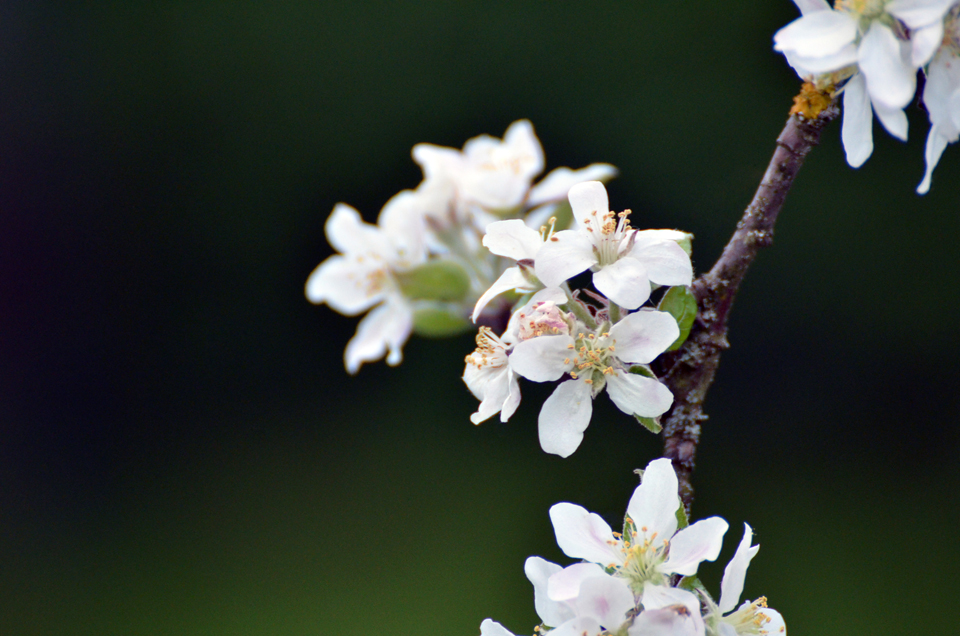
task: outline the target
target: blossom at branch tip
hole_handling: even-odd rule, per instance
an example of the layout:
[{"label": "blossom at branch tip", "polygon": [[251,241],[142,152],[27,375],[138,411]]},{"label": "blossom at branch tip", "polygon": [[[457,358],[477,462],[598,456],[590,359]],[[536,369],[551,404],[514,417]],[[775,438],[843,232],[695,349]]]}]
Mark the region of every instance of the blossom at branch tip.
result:
[{"label": "blossom at branch tip", "polygon": [[649,298],[652,283],[663,285],[689,285],[692,281],[692,267],[689,257],[676,241],[687,237],[685,233],[661,230],[640,232],[630,227],[629,210],[616,214],[610,211],[605,187],[601,182],[593,181],[574,185],[567,194],[578,228],[557,232],[549,237],[537,253],[535,261],[536,276],[547,286],[555,286],[588,269],[593,269],[593,285],[614,303],[628,309],[637,309]]},{"label": "blossom at branch tip", "polygon": [[678,531],[677,511],[681,504],[678,494],[678,481],[670,459],[661,458],[650,462],[644,472],[641,484],[635,489],[627,508],[626,532],[622,534],[613,532],[607,523],[599,516],[571,503],[558,503],[549,510],[559,547],[570,557],[583,559],[615,571],[616,575],[627,580],[635,593],[644,593],[647,584],[665,585],[670,574],[694,575],[700,562],[715,560],[722,546],[722,540],[728,526],[719,516],[704,519]]},{"label": "blossom at branch tip", "polygon": [[923,94],[923,101],[928,113],[931,126],[926,143],[925,157],[926,169],[924,177],[917,189],[918,194],[926,194],[929,190],[933,171],[947,145],[956,142],[960,139],[960,15],[960,7],[954,6],[947,18],[942,42],[926,70],[926,81]]},{"label": "blossom at branch tip", "polygon": [[874,112],[890,134],[904,141],[907,137],[907,120],[903,109],[915,95],[917,70],[932,58],[943,32],[943,18],[955,0],[837,0],[833,9],[823,0],[794,0],[804,15],[775,33],[774,48],[786,55],[788,62],[800,76],[822,88],[844,85],[842,138],[848,162],[853,168],[862,165],[873,152],[872,119]]},{"label": "blossom at branch tip", "polygon": [[396,365],[402,361],[401,348],[411,333],[413,326],[413,309],[401,291],[393,274],[411,269],[427,259],[422,221],[417,211],[416,192],[404,191],[392,198],[383,208],[377,225],[365,223],[354,208],[342,203],[336,205],[325,225],[326,238],[339,253],[329,257],[309,275],[305,288],[306,297],[315,304],[327,303],[334,310],[349,316],[357,315],[375,307],[360,323],[345,352],[345,364],[349,373],[356,373],[362,363],[379,359],[387,354],[387,364]]},{"label": "blossom at branch tip", "polygon": [[[673,343],[680,334],[675,320],[670,314],[652,310],[641,310],[627,316],[604,332],[598,333],[575,331],[564,333],[546,333],[517,342],[510,356],[510,367],[520,375],[535,382],[556,381],[568,373],[570,378],[562,382],[544,403],[538,421],[540,443],[544,451],[566,457],[578,448],[592,415],[592,399],[605,388],[618,408],[629,415],[657,417],[671,407],[673,397],[668,388],[655,379],[628,371],[633,364],[648,364]],[[522,311],[516,313],[521,323],[525,318]]]},{"label": "blossom at branch tip", "polygon": [[721,585],[721,597],[718,605],[708,600],[709,612],[708,623],[711,636],[786,636],[785,622],[779,612],[766,606],[766,598],[762,597],[753,602],[747,601],[733,612],[740,600],[747,570],[751,561],[759,550],[759,546],[751,546],[753,531],[748,524],[744,524],[744,534],[735,554],[725,569]]}]

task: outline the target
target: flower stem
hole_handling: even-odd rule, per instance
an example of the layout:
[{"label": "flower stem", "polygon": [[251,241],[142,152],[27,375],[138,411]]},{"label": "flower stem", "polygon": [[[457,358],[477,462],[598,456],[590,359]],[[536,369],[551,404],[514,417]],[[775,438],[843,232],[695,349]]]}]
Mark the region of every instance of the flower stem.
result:
[{"label": "flower stem", "polygon": [[674,404],[664,419],[665,456],[671,459],[678,476],[680,496],[689,517],[693,496],[692,475],[702,422],[708,418],[701,408],[719,364],[720,353],[729,346],[727,339],[727,324],[728,316],[741,281],[760,248],[772,244],[774,223],[793,182],[808,152],[818,143],[822,129],[840,113],[835,102],[812,120],[798,115],[791,115],[776,142],[776,149],[756,193],[720,257],[711,270],[694,281],[692,289],[698,301],[698,317],[687,340],[679,350],[662,356],[658,361],[656,373],[674,394]]}]

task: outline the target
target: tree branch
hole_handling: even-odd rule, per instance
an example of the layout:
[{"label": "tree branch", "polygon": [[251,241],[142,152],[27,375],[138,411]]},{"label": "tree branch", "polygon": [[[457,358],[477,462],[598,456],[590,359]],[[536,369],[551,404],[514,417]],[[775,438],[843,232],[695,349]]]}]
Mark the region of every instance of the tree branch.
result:
[{"label": "tree branch", "polygon": [[776,142],[776,149],[756,193],[720,257],[711,270],[694,281],[692,288],[698,302],[698,316],[688,339],[679,350],[661,357],[658,366],[658,376],[673,392],[674,402],[664,421],[665,456],[671,458],[679,480],[681,498],[689,516],[693,495],[691,479],[702,422],[707,419],[701,407],[714,378],[722,351],[729,346],[727,339],[727,320],[740,283],[760,248],[772,244],[774,224],[795,177],[809,151],[818,144],[822,129],[840,113],[834,102],[811,120],[798,114],[791,115]]}]

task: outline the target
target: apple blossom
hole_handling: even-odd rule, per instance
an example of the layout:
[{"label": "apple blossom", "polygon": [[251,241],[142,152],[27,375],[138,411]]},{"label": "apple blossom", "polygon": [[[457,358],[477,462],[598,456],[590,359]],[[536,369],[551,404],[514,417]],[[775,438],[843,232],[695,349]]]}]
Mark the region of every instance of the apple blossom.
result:
[{"label": "apple blossom", "polygon": [[325,303],[344,315],[357,315],[377,305],[361,322],[356,333],[345,351],[345,363],[349,373],[356,373],[363,362],[380,359],[386,353],[389,365],[399,364],[402,359],[401,348],[413,329],[413,308],[403,295],[395,276],[397,272],[409,270],[427,259],[422,224],[415,215],[414,192],[406,191],[397,195],[383,207],[378,225],[365,224],[355,209],[342,203],[336,205],[325,225],[326,238],[340,253],[329,257],[312,272],[306,283],[305,291],[308,299],[315,304]]},{"label": "apple blossom", "polygon": [[775,49],[785,54],[789,63],[801,77],[824,89],[842,85],[844,117],[841,134],[848,162],[852,167],[860,167],[872,153],[872,113],[876,113],[884,127],[901,141],[907,139],[907,120],[903,110],[915,94],[917,69],[929,61],[936,49],[943,31],[943,17],[956,0],[836,0],[833,8],[824,0],[795,0],[803,15],[774,35]]},{"label": "apple blossom", "polygon": [[609,210],[607,192],[602,182],[592,181],[573,186],[567,194],[578,228],[557,232],[548,238],[536,254],[535,265],[536,276],[547,286],[556,286],[587,269],[593,269],[593,285],[615,304],[628,309],[637,309],[649,298],[652,283],[662,285],[689,285],[692,281],[692,267],[689,256],[676,241],[688,238],[685,233],[669,231],[638,231],[630,227],[629,210],[616,214]]},{"label": "apple blossom", "polygon": [[592,416],[592,399],[605,388],[618,408],[629,415],[657,418],[672,405],[673,396],[663,384],[653,378],[630,372],[632,364],[646,365],[668,348],[678,337],[679,329],[673,317],[666,313],[653,310],[642,310],[628,315],[607,330],[599,330],[597,334],[584,328],[566,333],[544,332],[540,335],[518,342],[514,347],[509,360],[512,369],[523,377],[537,382],[554,381],[568,374],[570,379],[563,381],[545,402],[539,416],[539,435],[542,448],[547,452],[566,457],[573,453],[579,445]]},{"label": "apple blossom", "polygon": [[717,605],[708,598],[708,629],[713,636],[786,635],[785,623],[780,613],[767,607],[766,598],[762,597],[752,602],[744,602],[736,611],[732,611],[739,601],[742,593],[746,572],[751,561],[759,550],[759,546],[751,546],[752,530],[748,524],[744,524],[744,534],[735,554],[725,569],[721,585],[721,598]]},{"label": "apple blossom", "polygon": [[926,82],[923,94],[923,101],[928,111],[931,126],[926,143],[926,170],[923,180],[916,190],[921,195],[929,191],[933,171],[948,143],[956,143],[960,137],[960,15],[960,6],[953,6],[946,20],[945,32],[940,45],[926,71]]},{"label": "apple blossom", "polygon": [[680,506],[677,478],[670,459],[663,458],[651,461],[644,472],[641,484],[635,490],[628,504],[624,534],[614,533],[606,522],[599,516],[571,503],[558,503],[549,510],[559,547],[569,556],[595,563],[626,579],[635,593],[643,593],[647,584],[665,585],[670,574],[694,575],[700,562],[714,559],[718,556],[728,524],[722,518],[714,517],[702,520],[678,531],[677,511]]}]

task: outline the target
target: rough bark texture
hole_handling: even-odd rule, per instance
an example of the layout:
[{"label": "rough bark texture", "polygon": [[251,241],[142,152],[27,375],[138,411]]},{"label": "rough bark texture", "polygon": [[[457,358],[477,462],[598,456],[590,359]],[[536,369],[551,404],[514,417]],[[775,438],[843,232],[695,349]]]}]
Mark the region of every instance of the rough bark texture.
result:
[{"label": "rough bark texture", "polygon": [[717,370],[721,353],[729,346],[727,339],[727,321],[729,312],[741,281],[760,248],[772,244],[774,223],[793,182],[808,152],[818,143],[822,129],[839,114],[838,107],[834,103],[814,119],[806,119],[799,115],[792,115],[777,140],[777,147],[756,193],[719,259],[710,271],[695,280],[692,287],[698,301],[698,317],[685,344],[677,351],[661,357],[658,366],[658,375],[674,393],[674,404],[664,419],[665,456],[671,459],[678,475],[682,500],[689,516],[693,495],[691,479],[702,422],[708,418],[703,411],[703,402]]}]

